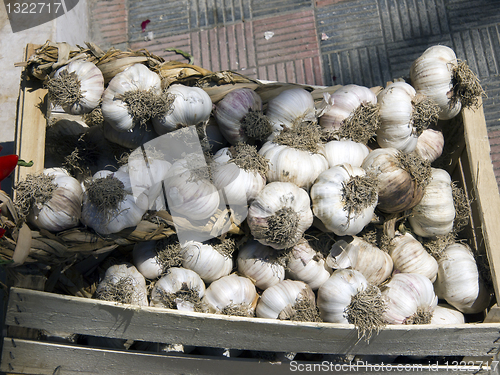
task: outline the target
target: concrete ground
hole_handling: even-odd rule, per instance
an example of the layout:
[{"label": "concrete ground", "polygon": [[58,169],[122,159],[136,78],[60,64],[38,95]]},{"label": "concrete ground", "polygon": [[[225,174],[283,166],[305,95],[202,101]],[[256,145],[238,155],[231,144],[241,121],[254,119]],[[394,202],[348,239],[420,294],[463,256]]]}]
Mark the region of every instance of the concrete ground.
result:
[{"label": "concrete ground", "polygon": [[[15,114],[20,68],[13,68],[13,63],[22,59],[22,47],[29,42],[43,43],[47,39],[77,43],[90,40],[106,48],[111,46],[136,49],[144,48],[167,59],[183,60],[182,56],[164,50],[168,48],[179,48],[194,55],[194,63],[210,70],[232,69],[254,78],[320,85],[347,84],[351,83],[368,86],[383,85],[390,80],[408,75],[411,62],[430,45],[443,44],[453,47],[459,59],[466,60],[480,78],[488,96],[483,102],[491,146],[491,155],[497,179],[500,184],[500,108],[498,104],[500,96],[500,0],[171,0],[80,0],[76,8],[56,20],[26,31],[13,34],[7,21],[4,7],[0,7],[0,66],[6,74],[0,97],[0,142],[9,144],[14,140]],[[143,31],[140,25],[149,20]]]}]

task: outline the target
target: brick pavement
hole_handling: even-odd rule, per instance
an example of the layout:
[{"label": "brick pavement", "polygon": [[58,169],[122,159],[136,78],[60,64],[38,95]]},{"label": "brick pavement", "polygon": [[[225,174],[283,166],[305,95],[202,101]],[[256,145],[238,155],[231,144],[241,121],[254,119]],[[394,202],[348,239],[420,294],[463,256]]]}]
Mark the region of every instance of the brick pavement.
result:
[{"label": "brick pavement", "polygon": [[[91,0],[91,29],[93,41],[105,47],[114,46],[134,49],[145,48],[167,59],[184,60],[182,56],[164,50],[167,48],[179,48],[194,55],[194,63],[210,70],[235,70],[253,78],[321,85],[354,83],[367,86],[384,85],[388,80],[407,76],[411,62],[429,46],[437,43],[452,46],[460,59],[466,60],[480,78],[488,96],[483,102],[491,146],[491,155],[497,179],[500,183],[500,0],[253,0],[177,0],[166,2],[159,0]],[[141,29],[141,22],[150,20],[144,33]]]}]

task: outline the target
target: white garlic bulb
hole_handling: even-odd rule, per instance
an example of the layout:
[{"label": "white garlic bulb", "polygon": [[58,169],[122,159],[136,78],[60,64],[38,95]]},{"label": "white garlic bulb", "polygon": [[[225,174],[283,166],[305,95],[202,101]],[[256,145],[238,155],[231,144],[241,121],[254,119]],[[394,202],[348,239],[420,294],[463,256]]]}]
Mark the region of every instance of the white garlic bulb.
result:
[{"label": "white garlic bulb", "polygon": [[205,293],[205,285],[203,281],[197,273],[191,270],[180,267],[173,267],[168,269],[164,275],[155,283],[151,293],[151,297],[150,306],[170,308],[174,307],[179,310],[186,311],[194,311],[201,310],[201,300]]},{"label": "white garlic bulb", "polygon": [[456,56],[452,49],[443,45],[436,45],[429,48],[418,58],[413,63],[410,69],[410,77],[412,86],[419,92],[432,99],[438,104],[441,110],[439,117],[442,121],[453,118],[460,112],[461,106],[461,100],[454,95],[454,70],[458,64]]},{"label": "white garlic bulb", "polygon": [[429,324],[438,301],[438,297],[435,295],[433,285],[429,278],[420,274],[408,273],[398,273],[393,276],[382,291],[383,296],[387,303],[387,308],[383,314],[384,320],[389,324]]},{"label": "white garlic bulb", "polygon": [[459,311],[451,306],[446,304],[438,304],[434,312],[431,320],[431,324],[437,324],[441,325],[448,324],[452,325],[461,324],[465,324],[465,319],[464,314]]},{"label": "white garlic bulb", "polygon": [[234,274],[223,277],[213,282],[206,290],[202,301],[207,307],[207,311],[213,313],[220,313],[228,315],[253,316],[258,299],[258,295],[254,285],[250,279]]},{"label": "white garlic bulb", "polygon": [[302,320],[297,315],[296,307],[298,303],[305,303],[309,308],[315,310],[316,306],[314,293],[310,287],[305,283],[301,281],[291,280],[283,280],[277,284],[264,290],[257,305],[256,312],[256,316],[262,318],[289,320]]},{"label": "white garlic bulb", "polygon": [[159,277],[163,272],[163,267],[157,256],[158,255],[156,247],[157,245],[157,241],[142,241],[136,243],[133,248],[132,254],[133,256],[133,262],[135,266],[142,275],[147,279],[155,279]]},{"label": "white garlic bulb", "polygon": [[360,232],[371,220],[378,202],[378,195],[376,185],[374,180],[366,176],[365,170],[359,167],[353,167],[348,164],[343,164],[331,168],[321,173],[312,187],[310,193],[313,205],[313,209],[314,215],[320,219],[327,229],[340,236],[347,235],[354,235]]},{"label": "white garlic bulb", "polygon": [[305,239],[301,239],[291,250],[287,258],[286,267],[286,273],[288,278],[295,280],[303,281],[310,286],[312,290],[317,290],[330,276],[331,272],[331,268],[326,265],[325,260],[322,254],[313,249]]},{"label": "white garlic bulb", "polygon": [[386,252],[381,250],[377,247],[358,237],[353,237],[352,241],[348,243],[341,239],[335,243],[326,259],[327,265],[334,269],[344,269],[351,268],[362,273],[370,284],[379,285],[389,278],[393,270],[393,262],[391,258]]},{"label": "white garlic bulb", "polygon": [[451,305],[460,311],[466,314],[478,313],[484,310],[488,307],[490,300],[490,295],[484,283],[480,277],[475,259],[472,252],[469,247],[464,244],[458,243],[453,243],[445,248],[442,255],[438,261],[438,275],[434,284],[434,288],[438,297],[445,300]]},{"label": "white garlic bulb", "polygon": [[[214,116],[219,126],[220,131],[230,144],[236,144],[240,142],[247,142],[255,132],[247,128],[255,125],[255,121],[263,118],[262,109],[262,101],[259,95],[253,90],[249,88],[237,88],[226,94],[223,99],[219,101],[215,107]],[[269,124],[267,134],[271,129]],[[266,128],[261,130],[265,132]]]},{"label": "white garlic bulb", "polygon": [[324,153],[330,168],[342,164],[349,164],[354,167],[361,167],[363,161],[371,150],[364,144],[350,140],[334,140],[324,144]]},{"label": "white garlic bulb", "polygon": [[203,89],[196,87],[190,87],[179,84],[171,85],[166,92],[174,96],[173,109],[163,116],[153,118],[153,122],[154,128],[158,134],[162,135],[182,127],[193,125],[204,124],[208,122],[212,109],[212,102],[209,95]]},{"label": "white garlic bulb", "polygon": [[422,198],[418,204],[412,210],[409,219],[410,224],[415,234],[424,237],[431,237],[450,233],[453,227],[455,216],[455,211],[450,174],[442,169],[432,168],[431,173],[431,179],[429,183],[426,187]]},{"label": "white garlic bulb", "polygon": [[[380,115],[380,126],[377,132],[377,143],[382,147],[392,147],[404,152],[410,152],[414,150],[417,144],[418,137],[428,126],[432,124],[428,119],[432,118],[437,122],[437,114],[439,111],[437,106],[432,107],[428,101],[423,102],[423,95],[417,96],[415,89],[410,85],[404,82],[393,82],[378,94],[378,103]],[[425,110],[428,115],[422,118],[418,115],[420,110]],[[426,109],[422,103],[426,103]]]},{"label": "white garlic bulb", "polygon": [[137,120],[131,112],[131,109],[124,98],[124,95],[130,95],[134,93],[149,92],[158,95],[161,93],[161,80],[158,74],[154,73],[142,64],[136,64],[129,67],[122,72],[115,75],[104,92],[102,99],[102,111],[104,119],[114,128],[118,131],[129,131],[136,125]]},{"label": "white garlic bulb", "polygon": [[286,89],[268,102],[268,106],[266,111],[266,115],[271,123],[272,125],[273,131],[278,133],[284,128],[282,127],[292,128],[303,122],[316,122],[316,111],[314,101],[312,95],[304,89],[300,88]]},{"label": "white garlic bulb", "polygon": [[[60,68],[54,73],[54,77],[49,82],[49,97],[53,103],[62,105],[65,112],[75,115],[88,113],[98,106],[102,95],[104,91],[104,80],[102,72],[96,65],[91,62],[77,59]],[[57,85],[56,81],[61,81]]]},{"label": "white garlic bulb", "polygon": [[209,179],[208,170],[205,161],[201,156],[195,155],[195,159],[186,158],[180,159],[173,163],[164,181],[164,187],[168,202],[169,209],[173,211],[177,214],[193,220],[202,220],[210,218],[218,209],[220,201],[219,192]]},{"label": "white garlic bulb", "polygon": [[240,273],[253,281],[257,287],[263,290],[276,284],[285,279],[285,270],[284,265],[279,262],[279,254],[272,248],[262,244],[254,240],[248,242],[239,249],[238,255],[236,260],[238,269]]},{"label": "white garlic bulb", "polygon": [[417,154],[421,156],[424,159],[430,162],[434,161],[441,156],[444,148],[444,137],[442,132],[437,130],[429,129],[425,129],[422,133],[418,138],[417,143],[415,150]]},{"label": "white garlic bulb", "polygon": [[83,192],[80,183],[76,179],[72,177],[62,168],[49,168],[44,170],[43,174],[52,178],[49,184],[53,184],[55,189],[52,191],[50,199],[42,204],[36,203],[33,205],[28,216],[28,221],[35,225],[39,228],[51,231],[60,231],[77,226],[80,222],[82,211]]},{"label": "white garlic bulb", "polygon": [[196,241],[188,241],[183,245],[181,250],[182,262],[182,267],[195,271],[206,283],[210,283],[224,276],[229,275],[233,267],[233,260],[230,253],[223,253],[226,248],[215,246],[209,243],[204,244]]},{"label": "white garlic bulb", "polygon": [[389,254],[394,262],[394,272],[399,273],[416,273],[421,274],[429,278],[431,282],[434,282],[437,276],[438,268],[438,264],[435,258],[428,253],[421,243],[417,240],[408,232],[403,235],[398,232],[392,240],[390,246]]},{"label": "white garlic bulb", "polygon": [[351,84],[342,87],[331,95],[330,100],[334,102],[329,109],[323,113],[319,119],[319,123],[324,130],[338,130],[342,125],[343,121],[349,117],[362,104],[368,104],[377,105],[377,97],[369,88],[362,86]]},{"label": "white garlic bulb", "polygon": [[85,225],[94,229],[97,233],[105,235],[106,234],[116,233],[124,229],[138,225],[146,211],[147,206],[147,202],[137,200],[134,196],[131,188],[130,177],[127,173],[120,170],[113,172],[103,170],[96,173],[91,180],[84,192],[81,221]]},{"label": "white garlic bulb", "polygon": [[98,299],[117,302],[143,306],[148,306],[148,302],[146,284],[144,276],[131,264],[125,262],[123,263],[110,266],[106,271],[103,279],[98,285],[96,291],[96,296]]},{"label": "white garlic bulb", "polygon": [[310,198],[306,191],[289,182],[273,182],[266,185],[251,204],[248,211],[247,222],[252,234],[256,240],[265,245],[271,246],[276,249],[283,249],[292,246],[297,243],[307,229],[312,225],[313,219],[313,214],[310,207]]}]

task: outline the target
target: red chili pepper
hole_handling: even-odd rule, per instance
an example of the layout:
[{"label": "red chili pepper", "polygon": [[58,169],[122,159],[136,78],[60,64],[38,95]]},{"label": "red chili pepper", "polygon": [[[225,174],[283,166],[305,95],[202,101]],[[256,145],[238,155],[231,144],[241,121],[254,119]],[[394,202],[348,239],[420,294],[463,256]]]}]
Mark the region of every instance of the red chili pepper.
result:
[{"label": "red chili pepper", "polygon": [[0,228],[0,238],[2,238],[6,231],[6,229],[2,228]]},{"label": "red chili pepper", "polygon": [[0,181],[1,181],[10,175],[18,164],[19,157],[16,155],[6,155],[0,157]]}]

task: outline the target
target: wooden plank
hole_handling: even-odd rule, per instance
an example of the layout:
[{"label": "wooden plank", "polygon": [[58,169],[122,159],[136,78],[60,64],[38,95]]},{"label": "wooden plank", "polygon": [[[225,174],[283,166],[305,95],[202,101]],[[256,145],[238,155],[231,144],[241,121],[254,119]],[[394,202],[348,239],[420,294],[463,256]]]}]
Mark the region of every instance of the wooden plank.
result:
[{"label": "wooden plank", "polygon": [[467,324],[452,326],[427,325],[413,326],[388,326],[372,337],[369,343],[358,339],[356,329],[351,325],[345,324],[292,322],[268,319],[236,317],[197,313],[190,313],[158,308],[121,305],[115,303],[15,288],[11,288],[5,324],[54,331],[71,331],[78,334],[200,346],[253,350],[289,352],[386,355],[456,355],[483,356],[498,352],[500,348],[500,324]]},{"label": "wooden plank", "polygon": [[324,372],[340,374],[367,373],[378,375],[394,372],[411,372],[439,374],[443,375],[461,371],[476,374],[487,374],[489,369],[497,366],[492,360],[471,358],[461,365],[450,360],[447,366],[430,360],[421,364],[413,363],[376,363],[363,359],[340,363],[326,360],[319,362],[295,361],[274,363],[253,359],[171,354],[159,354],[131,351],[107,350],[89,347],[4,338],[1,371],[19,374],[65,375],[70,374],[93,374],[108,375],[137,373],[143,375],[171,374],[210,375],[228,374],[249,375],[260,373],[277,375],[295,372]]},{"label": "wooden plank", "polygon": [[462,112],[464,127],[464,134],[469,164],[471,171],[472,183],[474,187],[481,220],[484,243],[487,253],[496,296],[500,296],[500,221],[500,196],[490,156],[490,146],[485,121],[484,112],[481,104],[477,110],[465,109]]},{"label": "wooden plank", "polygon": [[[27,174],[40,172],[44,169],[45,151],[45,143],[46,119],[44,115],[47,110],[47,90],[43,88],[43,84],[37,79],[29,79],[24,71],[21,82],[17,120],[16,135],[16,152],[20,159],[34,162],[33,166],[29,168],[16,168],[14,180],[16,183],[25,178]],[[25,49],[25,61],[32,55],[39,46],[29,43]]]}]

